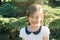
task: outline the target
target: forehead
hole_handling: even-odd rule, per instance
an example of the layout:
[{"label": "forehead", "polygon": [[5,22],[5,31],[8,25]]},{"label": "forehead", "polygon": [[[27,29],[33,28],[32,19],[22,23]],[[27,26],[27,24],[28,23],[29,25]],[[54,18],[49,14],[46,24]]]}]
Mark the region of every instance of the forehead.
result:
[{"label": "forehead", "polygon": [[43,14],[40,12],[35,12],[30,15],[31,16],[41,16]]}]

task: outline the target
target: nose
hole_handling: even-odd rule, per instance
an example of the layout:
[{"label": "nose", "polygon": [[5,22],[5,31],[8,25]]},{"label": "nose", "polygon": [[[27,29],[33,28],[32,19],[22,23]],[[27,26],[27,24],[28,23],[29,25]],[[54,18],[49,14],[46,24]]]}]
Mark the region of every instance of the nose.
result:
[{"label": "nose", "polygon": [[33,18],[31,19],[34,21],[39,19]]}]

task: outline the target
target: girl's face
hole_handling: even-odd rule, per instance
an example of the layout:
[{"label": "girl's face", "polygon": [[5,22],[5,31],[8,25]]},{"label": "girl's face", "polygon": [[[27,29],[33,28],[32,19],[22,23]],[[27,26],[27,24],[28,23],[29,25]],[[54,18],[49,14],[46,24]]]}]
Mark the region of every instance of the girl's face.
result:
[{"label": "girl's face", "polygon": [[29,16],[29,21],[30,25],[35,26],[40,26],[42,17],[40,12],[37,12],[33,13],[33,14]]}]

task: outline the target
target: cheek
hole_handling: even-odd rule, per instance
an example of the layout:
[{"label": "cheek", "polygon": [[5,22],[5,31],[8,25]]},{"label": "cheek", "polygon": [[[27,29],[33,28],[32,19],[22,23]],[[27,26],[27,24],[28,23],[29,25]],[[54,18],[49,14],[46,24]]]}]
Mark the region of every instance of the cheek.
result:
[{"label": "cheek", "polygon": [[35,22],[40,23],[41,23],[41,19],[39,19]]},{"label": "cheek", "polygon": [[35,21],[39,23],[40,23],[40,20]]}]

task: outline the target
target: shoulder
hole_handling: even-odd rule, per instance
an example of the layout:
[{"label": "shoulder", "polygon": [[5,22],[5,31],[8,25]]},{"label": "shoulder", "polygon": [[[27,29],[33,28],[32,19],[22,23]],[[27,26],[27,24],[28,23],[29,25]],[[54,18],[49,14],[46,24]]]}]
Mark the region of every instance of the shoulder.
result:
[{"label": "shoulder", "polygon": [[24,32],[25,28],[26,27],[24,27],[20,29],[20,32]]},{"label": "shoulder", "polygon": [[25,27],[24,27],[20,29],[20,32],[19,37],[23,38],[24,37],[24,33]]},{"label": "shoulder", "polygon": [[46,26],[42,26],[43,34],[45,36],[49,36],[50,32],[49,28]]},{"label": "shoulder", "polygon": [[45,26],[42,26],[42,29],[44,33],[49,33],[50,35],[50,31],[49,27]]},{"label": "shoulder", "polygon": [[46,26],[42,26],[42,29],[45,30],[49,30],[49,27]]}]

